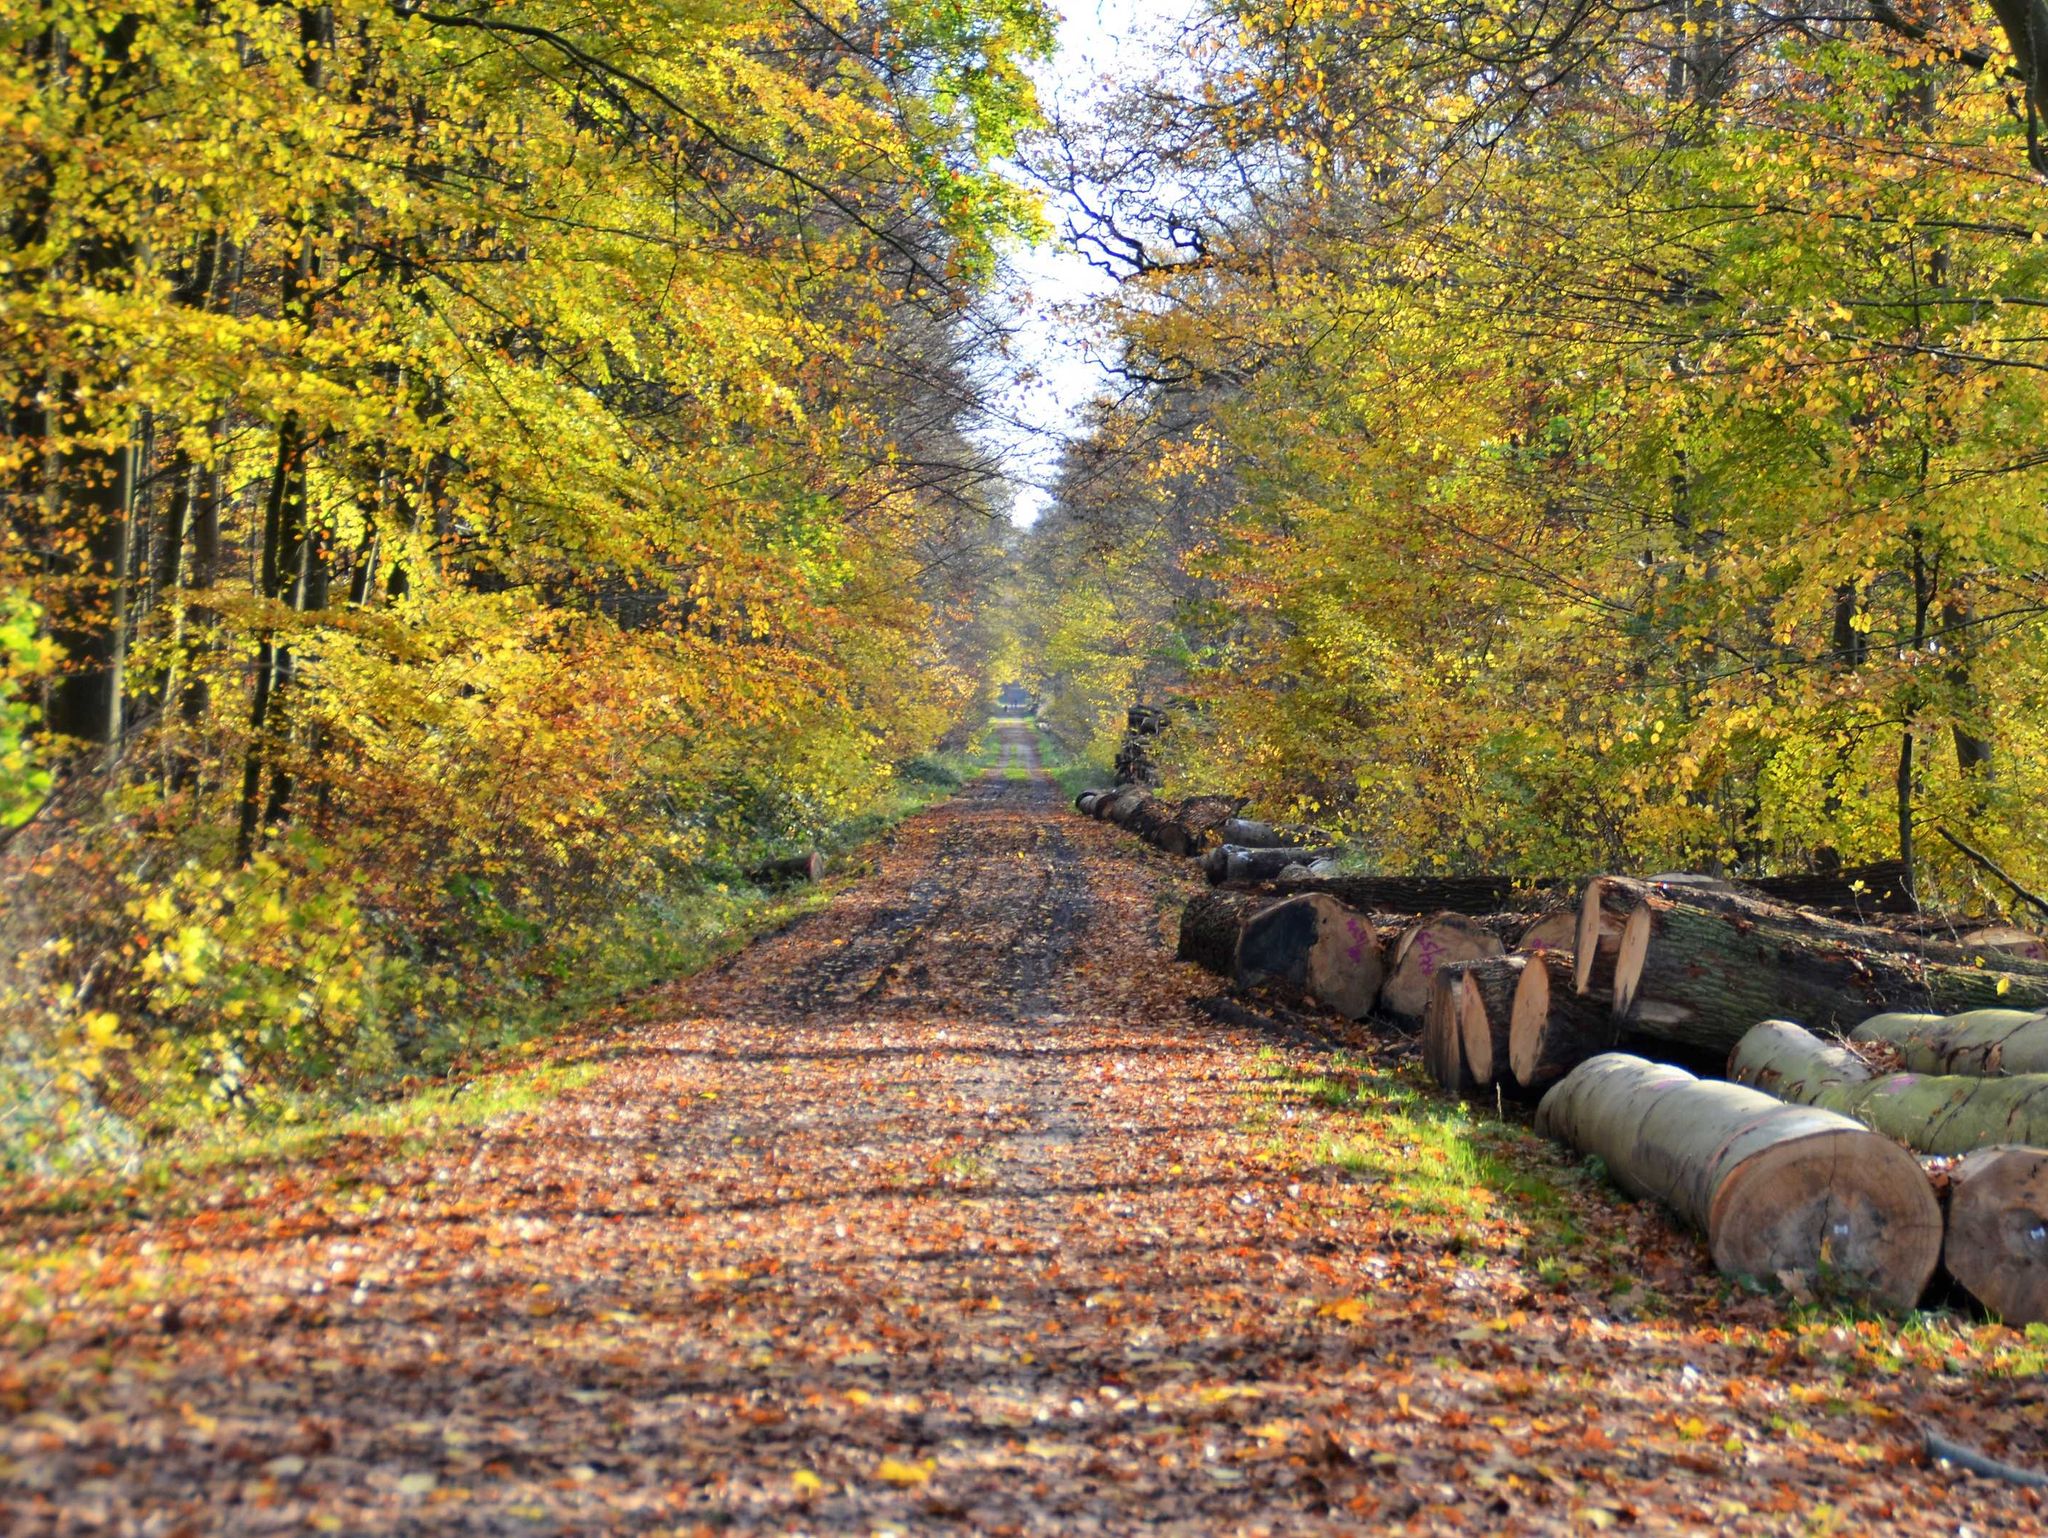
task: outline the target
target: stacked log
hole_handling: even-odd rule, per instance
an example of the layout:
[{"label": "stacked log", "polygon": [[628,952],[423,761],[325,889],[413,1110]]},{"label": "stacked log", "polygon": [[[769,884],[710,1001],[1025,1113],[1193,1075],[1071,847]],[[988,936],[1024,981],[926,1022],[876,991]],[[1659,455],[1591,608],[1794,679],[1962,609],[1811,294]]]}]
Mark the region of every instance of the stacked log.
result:
[{"label": "stacked log", "polygon": [[1435,974],[1446,964],[1502,955],[1505,949],[1498,937],[1466,915],[1445,911],[1418,920],[1402,929],[1388,954],[1388,973],[1379,1004],[1384,1013],[1413,1020],[1423,1020]]},{"label": "stacked log", "polygon": [[1757,1085],[1784,1100],[1838,1111],[1901,1143],[1928,1154],[1964,1154],[2008,1142],[2048,1147],[2048,1073],[1995,1078],[1909,1073],[1877,1074],[1855,1051],[1825,1041],[1787,1020],[1767,1020],[1746,1033],[1730,1054],[1729,1075],[1739,1083]]},{"label": "stacked log", "polygon": [[1616,1046],[1620,1029],[1613,1016],[1610,996],[1603,992],[1581,994],[1575,986],[1574,965],[1569,953],[1545,952],[1536,954],[1520,974],[1511,1013],[1508,1059],[1515,1082],[1525,1088],[1542,1088],[1558,1080],[1582,1062]]},{"label": "stacked log", "polygon": [[[1211,885],[1269,882],[1290,864],[1310,862],[1335,857],[1335,848],[1251,848],[1225,843],[1209,851],[1201,860],[1204,873]],[[1341,895],[1320,884],[1304,884],[1303,889],[1322,891],[1340,901],[1346,901]],[[1355,909],[1358,904],[1346,902]]]},{"label": "stacked log", "polygon": [[1555,953],[1569,957],[1575,954],[1579,911],[1572,905],[1559,905],[1542,912],[1524,928],[1516,940],[1516,949],[1533,953]]},{"label": "stacked log", "polygon": [[1347,1018],[1358,1019],[1372,1013],[1383,982],[1382,948],[1378,932],[1370,919],[1321,894],[1306,894],[1269,903],[1242,922],[1234,960],[1234,979],[1241,987],[1270,986],[1322,1003]]},{"label": "stacked log", "polygon": [[[1614,961],[1614,1011],[1635,1032],[1725,1052],[1759,1019],[1782,1015],[1842,1029],[1877,1011],[1906,1010],[1948,1014],[2005,1003],[2048,1004],[2048,976],[1999,971],[1933,958],[1931,947],[1912,954],[1870,948],[1880,934],[1748,897],[1732,889],[1710,890],[1658,885],[1629,914]],[[1618,887],[1609,877],[1593,884],[1602,903]]]},{"label": "stacked log", "polygon": [[1475,1086],[1464,1059],[1458,1020],[1460,980],[1455,966],[1442,968],[1431,977],[1422,1013],[1421,1050],[1425,1069],[1436,1083],[1449,1094],[1460,1095]]},{"label": "stacked log", "polygon": [[1653,890],[1648,883],[1612,875],[1598,877],[1587,884],[1580,901],[1574,943],[1574,989],[1581,995],[1611,989],[1614,965],[1627,919]]},{"label": "stacked log", "polygon": [[1521,978],[1532,962],[1527,955],[1507,955],[1453,964],[1444,971],[1453,978],[1454,1005],[1464,1064],[1473,1082],[1481,1086],[1516,1084],[1510,1069],[1512,1013]]},{"label": "stacked log", "polygon": [[1579,1065],[1547,1093],[1537,1111],[1536,1130],[1603,1160],[1611,1177],[1626,1190],[1661,1201],[1706,1236],[1716,1267],[1726,1274],[1765,1283],[1793,1277],[1814,1288],[1831,1283],[1898,1307],[1911,1307],[1923,1293],[1939,1259],[1942,1237],[1941,1211],[1917,1160],[1846,1116],[1806,1106],[1788,1106],[1752,1088],[1697,1079],[1683,1070],[1609,1052]]},{"label": "stacked log", "polygon": [[2006,1009],[1982,1009],[1951,1016],[1888,1012],[1860,1022],[1850,1034],[1853,1041],[1864,1044],[1882,1043],[1898,1049],[1901,1068],[1918,1073],[1993,1076],[2008,1074],[2048,1073],[2048,1013]]},{"label": "stacked log", "polygon": [[1248,849],[1301,848],[1333,845],[1335,837],[1327,831],[1301,825],[1281,825],[1233,816],[1222,822],[1219,831],[1220,841]]},{"label": "stacked log", "polygon": [[[1746,1036],[1731,1057],[1730,1076],[1791,1102],[1834,1108],[1911,1146],[1934,1154],[1963,1152],[1956,1166],[1934,1171],[1947,1203],[1947,1229],[1942,1259],[1951,1276],[1984,1307],[2015,1325],[2048,1321],[2048,1150],[2019,1145],[2048,1130],[2048,1118],[2017,1118],[2010,1128],[1984,1117],[1983,1091],[2028,1105],[2042,1104],[2042,1089],[2026,1090],[2027,1079],[1877,1074],[1855,1050],[1828,1043],[1789,1022],[1767,1021]],[[1958,1146],[1970,1136],[1987,1140],[1965,1150]]]}]

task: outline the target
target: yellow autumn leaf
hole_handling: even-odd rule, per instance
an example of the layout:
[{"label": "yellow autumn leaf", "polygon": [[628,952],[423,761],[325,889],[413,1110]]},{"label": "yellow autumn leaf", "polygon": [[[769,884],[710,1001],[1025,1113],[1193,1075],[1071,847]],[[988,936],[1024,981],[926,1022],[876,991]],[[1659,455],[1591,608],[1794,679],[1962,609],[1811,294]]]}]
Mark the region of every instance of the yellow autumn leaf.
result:
[{"label": "yellow autumn leaf", "polygon": [[917,1462],[910,1462],[886,1455],[879,1463],[874,1477],[886,1483],[901,1487],[911,1487],[924,1485],[929,1481],[936,1467],[936,1461],[928,1459]]}]

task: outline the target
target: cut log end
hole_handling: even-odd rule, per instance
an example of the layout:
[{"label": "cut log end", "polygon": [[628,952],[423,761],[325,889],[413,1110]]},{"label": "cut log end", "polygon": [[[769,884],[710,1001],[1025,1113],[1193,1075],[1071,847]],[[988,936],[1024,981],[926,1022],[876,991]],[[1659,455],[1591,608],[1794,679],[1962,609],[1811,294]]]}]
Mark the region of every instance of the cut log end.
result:
[{"label": "cut log end", "polygon": [[1964,1158],[1951,1172],[1948,1229],[1943,1254],[1949,1274],[1982,1306],[2013,1326],[2048,1322],[2048,1149],[2002,1146],[1980,1150]]},{"label": "cut log end", "polygon": [[1520,978],[1531,962],[1529,956],[1498,956],[1452,967],[1456,975],[1457,1026],[1466,1067],[1474,1084],[1512,1083],[1509,1071],[1511,1017]]},{"label": "cut log end", "polygon": [[1781,1138],[1747,1156],[1714,1193],[1708,1224],[1713,1259],[1722,1272],[1769,1282],[1792,1274],[1907,1309],[1919,1300],[1933,1274],[1943,1246],[1941,1213],[1918,1161],[1897,1146],[1853,1127],[1825,1126],[1798,1138]]},{"label": "cut log end", "polygon": [[1574,991],[1572,962],[1568,954],[1537,954],[1521,972],[1510,1009],[1508,1067],[1518,1085],[1532,1089],[1550,1085],[1590,1057],[1611,1049],[1619,1035],[1605,997],[1598,993],[1581,996]]}]

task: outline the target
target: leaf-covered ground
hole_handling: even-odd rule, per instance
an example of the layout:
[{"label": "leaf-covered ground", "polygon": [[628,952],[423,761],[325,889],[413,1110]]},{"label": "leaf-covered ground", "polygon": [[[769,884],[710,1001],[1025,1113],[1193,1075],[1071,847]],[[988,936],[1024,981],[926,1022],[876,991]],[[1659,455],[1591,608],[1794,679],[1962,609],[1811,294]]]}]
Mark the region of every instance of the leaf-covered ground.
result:
[{"label": "leaf-covered ground", "polygon": [[9,1533],[927,1531],[1065,1533],[1359,1530],[2039,1533],[2048,1517],[2041,1495],[1920,1462],[1920,1423],[2018,1461],[2048,1460],[2042,1342],[1944,1314],[1898,1324],[1739,1294],[1710,1275],[1699,1246],[1650,1210],[1618,1204],[1523,1134],[1433,1100],[1397,1045],[1323,1043],[1289,1016],[1203,1011],[1213,981],[1172,960],[1168,934],[1186,870],[1066,811],[1048,781],[993,774],[906,826],[874,875],[720,969],[661,993],[648,1020],[563,1049],[598,1065],[536,1111],[405,1140],[353,1138],[286,1165],[209,1166],[150,1189],[17,1192],[3,1218],[0,1523]]}]

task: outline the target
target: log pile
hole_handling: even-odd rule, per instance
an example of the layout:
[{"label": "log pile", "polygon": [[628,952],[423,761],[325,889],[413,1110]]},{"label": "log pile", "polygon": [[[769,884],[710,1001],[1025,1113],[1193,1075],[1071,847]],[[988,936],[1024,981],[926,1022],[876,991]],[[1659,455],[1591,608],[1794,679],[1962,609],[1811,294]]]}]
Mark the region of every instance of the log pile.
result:
[{"label": "log pile", "polygon": [[[1570,894],[1507,877],[1346,875],[1325,863],[1336,851],[1326,830],[1244,819],[1241,799],[1205,796],[1174,803],[1139,785],[1083,792],[1076,809],[1126,827],[1165,851],[1197,859],[1211,886],[1182,912],[1179,954],[1247,989],[1272,990],[1358,1021],[1369,1016],[1417,1030],[1424,1070],[1450,1094],[1538,1096],[1537,1129],[1599,1158],[1623,1188],[1660,1201],[1705,1235],[1716,1266],[1733,1277],[1854,1293],[1903,1308],[1920,1300],[1938,1264],[1961,1290],[2010,1323],[2048,1322],[2048,941],[2012,926],[1963,928],[1917,913],[1903,870],[1881,865],[1739,883],[1698,875],[1598,876]],[[1728,1082],[1615,1050],[1618,1046],[1700,1060],[1726,1053]]]}]

